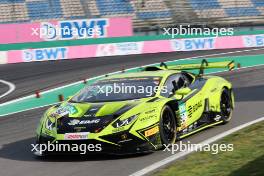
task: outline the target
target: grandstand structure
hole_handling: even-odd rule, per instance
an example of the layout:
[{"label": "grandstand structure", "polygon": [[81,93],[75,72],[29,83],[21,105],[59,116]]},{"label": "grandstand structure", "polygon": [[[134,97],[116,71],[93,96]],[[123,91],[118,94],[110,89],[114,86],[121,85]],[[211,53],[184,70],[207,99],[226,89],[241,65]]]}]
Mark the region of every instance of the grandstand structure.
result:
[{"label": "grandstand structure", "polygon": [[160,27],[169,26],[173,26],[176,24],[185,24],[189,23],[194,24],[219,25],[223,25],[227,26],[247,23],[252,24],[264,24],[264,0],[0,0],[0,23],[11,23],[34,22],[54,20],[64,20],[109,17],[128,16],[133,18],[134,28],[143,28],[156,26]]}]

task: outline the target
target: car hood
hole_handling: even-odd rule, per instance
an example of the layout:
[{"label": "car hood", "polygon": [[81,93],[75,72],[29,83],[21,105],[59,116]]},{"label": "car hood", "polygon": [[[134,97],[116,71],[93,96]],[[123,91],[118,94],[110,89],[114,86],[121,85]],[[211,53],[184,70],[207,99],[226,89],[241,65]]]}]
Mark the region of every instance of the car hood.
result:
[{"label": "car hood", "polygon": [[133,108],[143,102],[139,100],[135,100],[133,101],[112,102],[96,103],[73,103],[67,102],[62,104],[55,109],[54,108],[53,114],[54,114],[59,118],[67,115],[67,116],[71,118],[92,117],[99,117],[109,115],[121,115],[125,112]]}]

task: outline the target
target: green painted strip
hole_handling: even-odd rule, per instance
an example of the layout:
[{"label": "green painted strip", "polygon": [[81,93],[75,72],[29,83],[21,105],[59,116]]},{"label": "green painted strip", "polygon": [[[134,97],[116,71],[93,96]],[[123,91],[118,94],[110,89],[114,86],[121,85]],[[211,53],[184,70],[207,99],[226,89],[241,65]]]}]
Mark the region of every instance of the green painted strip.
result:
[{"label": "green painted strip", "polygon": [[[43,48],[57,47],[68,46],[79,46],[84,45],[103,44],[112,43],[131,42],[150,41],[161,40],[165,40],[172,39],[171,36],[162,35],[159,35],[155,36],[137,36],[125,37],[105,38],[90,39],[72,40],[53,41],[41,42],[27,43],[7,44],[0,44],[0,51],[17,50],[27,49],[32,48],[30,49]],[[264,34],[264,30],[255,30],[253,31],[235,31],[233,36],[247,35],[251,35]],[[180,35],[175,37],[175,39],[180,38],[188,38],[207,37],[215,37],[212,35],[208,36],[202,35]]]},{"label": "green painted strip", "polygon": [[[58,102],[58,95],[63,93],[64,97],[66,97],[74,94],[80,90],[81,89],[85,87],[85,84],[81,83],[77,83],[79,84],[72,85],[54,90],[53,91],[42,94],[41,98],[32,98],[32,97],[21,100],[19,100],[10,104],[2,105],[0,105],[0,116],[3,116],[7,114],[11,114],[13,113],[25,111],[33,108],[50,105],[50,104],[54,104]],[[230,57],[212,58],[208,58],[209,62],[218,61],[224,61],[233,60],[237,63],[241,63],[241,67],[249,67],[264,64],[264,55],[254,55],[252,56],[244,56]],[[171,62],[168,63],[168,65],[173,64],[180,64],[197,63],[201,63],[201,59],[191,59],[187,60],[178,60]],[[205,71],[207,74],[222,71],[226,71],[223,69],[209,69]],[[88,81],[88,85],[89,84],[101,78],[97,77]],[[126,72],[135,72],[139,70],[138,68],[132,68],[134,69],[130,69]]]}]

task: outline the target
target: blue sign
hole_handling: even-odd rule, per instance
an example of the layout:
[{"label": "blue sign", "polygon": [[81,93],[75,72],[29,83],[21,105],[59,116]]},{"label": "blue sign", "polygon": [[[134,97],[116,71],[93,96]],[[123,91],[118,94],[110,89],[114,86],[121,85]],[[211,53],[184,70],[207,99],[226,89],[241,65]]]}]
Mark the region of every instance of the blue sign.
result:
[{"label": "blue sign", "polygon": [[108,19],[91,19],[89,20],[84,20],[64,21],[60,21],[59,20],[58,25],[56,25],[49,23],[43,22],[45,23],[41,23],[40,36],[40,38],[42,38],[46,40],[60,40],[79,39],[90,38],[99,37],[97,38],[107,37],[107,33]]},{"label": "blue sign", "polygon": [[203,50],[214,49],[215,47],[215,38],[195,38],[191,39],[177,39],[172,41],[173,50],[177,51],[198,50]]},{"label": "blue sign", "polygon": [[246,47],[260,47],[264,46],[264,35],[257,35],[255,36],[246,36],[242,39],[244,39],[244,43]]},{"label": "blue sign", "polygon": [[63,59],[67,59],[67,53],[68,48],[62,47],[60,48],[48,48],[42,49],[24,50],[23,53],[23,59],[25,62],[38,61],[55,60]]}]

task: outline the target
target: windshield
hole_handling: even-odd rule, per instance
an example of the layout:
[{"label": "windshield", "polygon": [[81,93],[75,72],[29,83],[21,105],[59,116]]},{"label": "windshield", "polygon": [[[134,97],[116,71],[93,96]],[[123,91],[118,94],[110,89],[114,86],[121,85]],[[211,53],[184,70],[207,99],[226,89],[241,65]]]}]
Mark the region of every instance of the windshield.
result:
[{"label": "windshield", "polygon": [[139,77],[135,78],[126,78],[112,79],[99,81],[96,83],[92,85],[86,87],[82,90],[74,97],[70,101],[77,102],[98,102],[119,101],[137,99],[150,97],[154,96],[158,89],[161,79],[160,77]]}]

